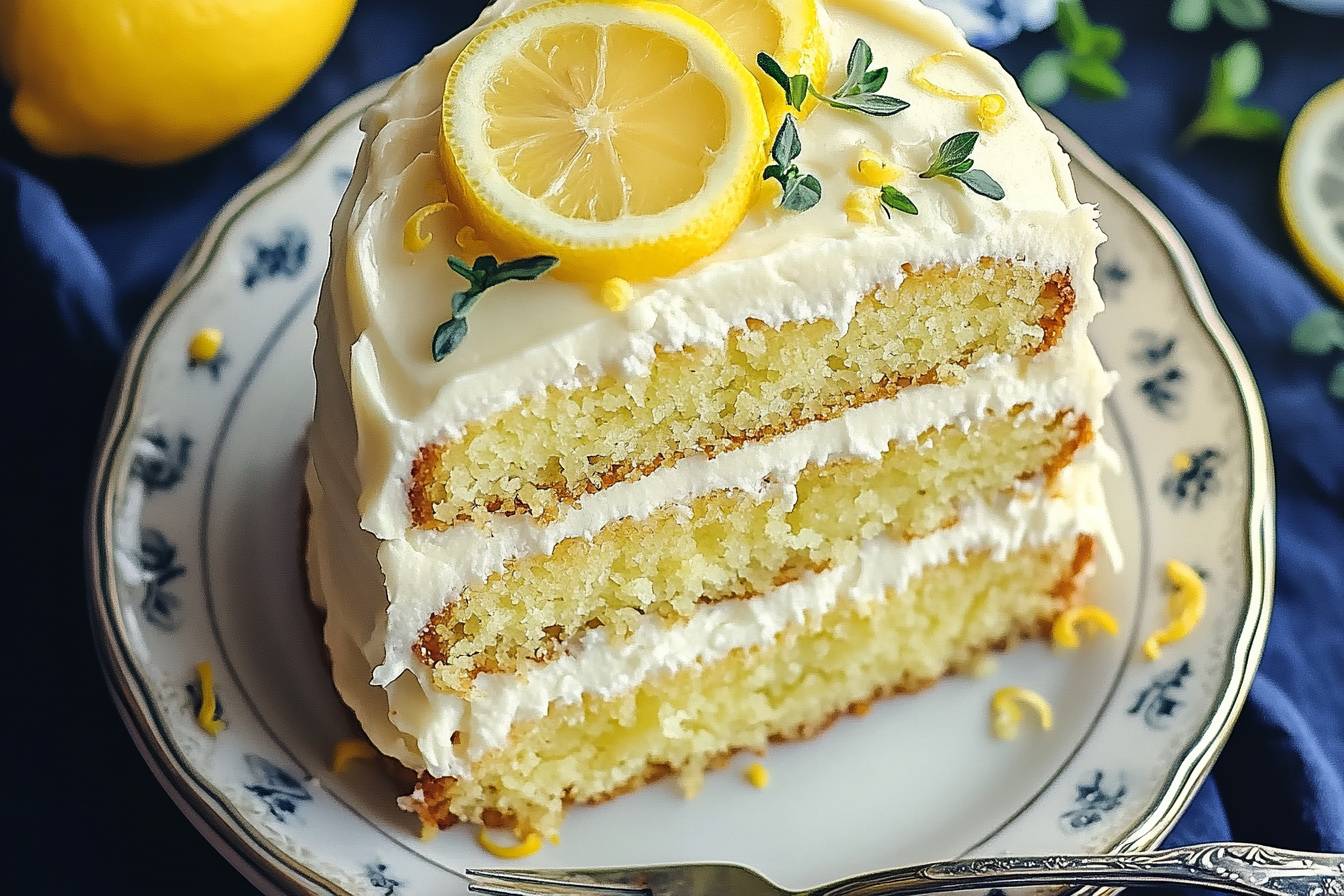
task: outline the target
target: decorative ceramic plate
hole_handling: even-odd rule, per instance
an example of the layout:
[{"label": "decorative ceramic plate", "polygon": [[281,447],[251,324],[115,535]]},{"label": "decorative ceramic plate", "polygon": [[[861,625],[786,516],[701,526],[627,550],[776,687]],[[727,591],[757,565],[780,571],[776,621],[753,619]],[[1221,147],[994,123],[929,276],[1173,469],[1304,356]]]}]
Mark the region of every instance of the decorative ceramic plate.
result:
[{"label": "decorative ceramic plate", "polygon": [[[1109,235],[1098,271],[1109,307],[1092,329],[1105,363],[1120,374],[1105,429],[1125,468],[1108,483],[1125,561],[1123,569],[1102,568],[1091,597],[1117,615],[1122,633],[1065,656],[1031,643],[1004,657],[992,678],[953,678],[919,695],[881,702],[865,719],[845,718],[819,739],[769,750],[770,788],[753,790],[736,770],[710,774],[698,799],[685,801],[670,781],[567,816],[561,845],[546,847],[534,860],[552,866],[719,860],[750,864],[786,886],[805,886],[876,868],[975,853],[1132,850],[1153,845],[1170,829],[1211,765],[1244,698],[1259,657],[1269,612],[1272,574],[1272,491],[1264,414],[1246,365],[1218,317],[1188,252],[1165,220],[1073,136],[1061,130],[1082,196],[1100,205]],[[499,863],[477,847],[470,825],[422,842],[415,819],[395,808],[398,789],[375,762],[359,762],[340,776],[327,769],[332,745],[357,733],[331,685],[300,568],[302,471],[312,396],[313,311],[327,257],[330,222],[360,142],[357,117],[381,90],[374,87],[331,112],[288,157],[229,203],[173,277],[127,353],[96,469],[88,522],[92,612],[112,690],[146,760],[192,822],[254,882],[268,891],[398,894],[463,892],[462,868]],[[1208,615],[1194,633],[1149,663],[1138,649],[1144,635],[1165,623],[1168,557],[1193,564],[1208,581]],[[988,696],[1005,682],[1036,688],[1055,706],[1056,728],[1001,743],[988,733]],[[195,724],[194,665],[204,659],[214,667],[225,731],[211,738]],[[202,326],[223,331],[223,352],[210,364],[190,364],[186,346]]]}]

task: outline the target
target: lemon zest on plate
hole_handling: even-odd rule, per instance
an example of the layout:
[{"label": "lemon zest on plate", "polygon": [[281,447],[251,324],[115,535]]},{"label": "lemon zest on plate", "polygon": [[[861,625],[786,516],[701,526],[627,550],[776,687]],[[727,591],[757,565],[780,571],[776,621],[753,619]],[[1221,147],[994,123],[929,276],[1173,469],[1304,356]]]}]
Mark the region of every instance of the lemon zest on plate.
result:
[{"label": "lemon zest on plate", "polygon": [[1017,738],[1023,717],[1023,705],[1031,708],[1037,716],[1042,729],[1048,731],[1053,728],[1053,711],[1048,701],[1039,693],[1023,687],[1009,686],[998,689],[991,699],[991,725],[994,736],[1005,741]]},{"label": "lemon zest on plate", "polygon": [[1191,456],[1185,452],[1178,452],[1171,457],[1171,466],[1175,472],[1184,472],[1190,468],[1193,462]]},{"label": "lemon zest on plate", "polygon": [[352,761],[374,759],[378,754],[369,742],[361,738],[347,738],[336,743],[333,748],[329,766],[333,773],[342,774]]},{"label": "lemon zest on plate", "polygon": [[[543,844],[541,836],[535,832],[529,833],[522,841],[515,845],[504,845],[498,844],[491,840],[485,827],[478,829],[477,842],[485,850],[495,857],[503,859],[518,859],[530,856],[539,851]],[[558,842],[558,838],[552,838],[552,842]]]},{"label": "lemon zest on plate", "polygon": [[758,789],[763,789],[768,786],[770,777],[767,769],[760,762],[754,762],[747,767],[744,773],[746,780],[754,787]]},{"label": "lemon zest on plate", "polygon": [[456,206],[450,200],[442,200],[425,205],[413,212],[404,225],[403,234],[403,245],[406,251],[414,253],[421,251],[429,245],[432,240],[432,234],[423,232],[423,224],[426,219],[433,215]]},{"label": "lemon zest on plate", "polygon": [[1070,650],[1078,649],[1080,642],[1078,628],[1081,623],[1089,634],[1094,635],[1101,631],[1111,636],[1118,635],[1118,625],[1115,619],[1110,613],[1098,606],[1089,605],[1069,607],[1057,617],[1052,626],[1052,640],[1055,647]]},{"label": "lemon zest on plate", "polygon": [[206,660],[196,663],[195,669],[199,685],[200,704],[196,714],[196,722],[201,729],[212,736],[217,736],[227,727],[224,721],[216,717],[217,701],[211,664]]},{"label": "lemon zest on plate", "polygon": [[1143,655],[1150,661],[1159,659],[1162,645],[1174,643],[1188,636],[1204,615],[1207,602],[1206,588],[1202,579],[1194,569],[1181,561],[1169,560],[1166,567],[1167,577],[1175,588],[1168,601],[1168,612],[1170,619],[1166,626],[1150,635],[1143,643]]},{"label": "lemon zest on plate", "polygon": [[983,130],[991,132],[995,130],[1007,108],[1007,100],[999,93],[974,94],[958,92],[935,83],[926,75],[929,69],[949,59],[962,58],[963,54],[954,50],[934,53],[926,57],[914,66],[909,73],[909,80],[917,87],[936,96],[973,104],[976,121]]},{"label": "lemon zest on plate", "polygon": [[223,343],[223,333],[217,328],[206,327],[199,330],[193,335],[188,347],[188,356],[193,363],[200,364],[209,363],[216,358]]}]

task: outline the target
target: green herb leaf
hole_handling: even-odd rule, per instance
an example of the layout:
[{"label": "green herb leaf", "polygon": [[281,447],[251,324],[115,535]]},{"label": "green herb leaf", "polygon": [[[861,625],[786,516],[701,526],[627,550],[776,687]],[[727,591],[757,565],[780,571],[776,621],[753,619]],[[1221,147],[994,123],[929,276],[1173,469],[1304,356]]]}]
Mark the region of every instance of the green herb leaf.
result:
[{"label": "green herb leaf", "polygon": [[880,198],[883,206],[909,215],[918,215],[918,208],[910,198],[893,186],[885,184],[880,191]]},{"label": "green herb leaf", "polygon": [[1068,73],[1074,84],[1092,99],[1118,99],[1127,96],[1128,84],[1125,78],[1106,60],[1096,56],[1082,57],[1075,56],[1068,61],[1067,66]]},{"label": "green herb leaf", "polygon": [[1102,25],[1093,27],[1089,37],[1089,53],[1111,62],[1120,55],[1125,45],[1125,39],[1122,31],[1114,26]]},{"label": "green herb leaf", "polygon": [[889,72],[887,66],[866,72],[858,85],[857,94],[868,94],[875,93],[885,85]]},{"label": "green herb leaf", "polygon": [[818,203],[822,195],[822,188],[818,179],[814,175],[808,174],[790,179],[784,186],[780,201],[780,207],[786,209],[799,212],[808,210]]},{"label": "green herb leaf", "polygon": [[1247,38],[1233,44],[1223,55],[1214,62],[1211,72],[1211,94],[1213,91],[1213,79],[1216,79],[1218,93],[1232,99],[1245,99],[1257,87],[1262,75],[1262,59],[1258,47]]},{"label": "green herb leaf", "polygon": [[942,143],[926,170],[918,176],[925,179],[942,176],[949,177],[957,180],[976,193],[996,201],[1004,198],[1005,192],[995,179],[986,172],[973,167],[974,163],[970,156],[979,137],[979,132],[970,131],[957,134]]},{"label": "green herb leaf", "polygon": [[1068,64],[1068,55],[1062,51],[1053,50],[1040,53],[1025,69],[1020,79],[1020,85],[1027,97],[1033,102],[1043,106],[1048,106],[1062,99],[1067,92],[1069,83]]},{"label": "green herb leaf", "polygon": [[972,169],[962,173],[952,175],[958,180],[974,192],[996,201],[1004,199],[1005,193],[1003,189],[986,171],[978,169]]},{"label": "green herb leaf", "polygon": [[795,120],[791,114],[786,114],[780,128],[772,145],[771,156],[776,164],[783,167],[789,166],[801,153],[802,147]]},{"label": "green herb leaf", "polygon": [[840,96],[849,96],[859,91],[858,87],[873,62],[871,47],[860,37],[853,45],[847,62],[846,79],[835,95]]},{"label": "green herb leaf", "polygon": [[466,314],[478,301],[487,288],[512,280],[529,281],[540,277],[560,262],[555,256],[531,256],[501,263],[492,255],[479,256],[469,267],[463,259],[451,256],[447,259],[448,267],[468,281],[468,288],[453,294],[451,301],[452,316],[437,328],[431,342],[431,349],[435,362],[440,361],[459,346],[467,332]]},{"label": "green herb leaf", "polygon": [[[919,175],[924,179],[949,174],[959,165],[968,160],[980,134],[974,130],[957,134],[949,138],[942,143],[925,172]],[[968,166],[961,170],[969,170]]]},{"label": "green herb leaf", "polygon": [[440,361],[458,347],[464,339],[467,333],[467,323],[465,319],[455,317],[439,325],[434,334],[431,345],[433,358],[436,362]]},{"label": "green herb leaf", "polygon": [[1080,0],[1060,0],[1057,9],[1056,32],[1063,46],[1076,53],[1088,53],[1087,42],[1091,31],[1092,25]]},{"label": "green herb leaf", "polygon": [[1243,105],[1241,101],[1255,89],[1261,76],[1260,52],[1252,41],[1243,40],[1237,42],[1223,54],[1214,58],[1211,63],[1207,97],[1198,115],[1180,136],[1178,143],[1187,146],[1205,137],[1218,136],[1250,140],[1275,138],[1284,131],[1284,121],[1275,111],[1261,107]]},{"label": "green herb leaf", "polygon": [[1178,30],[1189,32],[1201,31],[1210,24],[1212,13],[1212,0],[1173,0],[1169,13],[1169,23]]},{"label": "green herb leaf", "polygon": [[1243,30],[1262,30],[1270,24],[1270,10],[1265,0],[1213,0],[1213,5],[1224,20],[1233,27]]},{"label": "green herb leaf", "polygon": [[857,94],[849,97],[839,98],[822,98],[823,101],[836,108],[852,110],[875,116],[883,117],[893,115],[909,107],[909,103],[898,98],[875,94]]},{"label": "green herb leaf", "polygon": [[485,285],[490,286],[510,280],[531,281],[545,274],[559,263],[559,259],[554,256],[540,255],[512,260],[500,264],[492,270]]},{"label": "green herb leaf", "polygon": [[1311,313],[1294,327],[1291,337],[1292,350],[1300,354],[1315,356],[1323,356],[1335,351],[1344,351],[1344,311],[1331,308],[1324,308]]},{"label": "green herb leaf", "polygon": [[771,153],[774,163],[765,167],[762,176],[763,180],[778,180],[782,189],[779,207],[794,211],[804,211],[816,205],[822,194],[821,184],[817,178],[810,174],[804,175],[793,162],[801,153],[802,147],[795,120],[791,114],[786,114],[772,145]]},{"label": "green herb leaf", "polygon": [[767,75],[779,85],[784,93],[788,105],[800,111],[810,89],[809,78],[804,74],[798,74],[791,76],[784,72],[779,63],[766,53],[762,52],[757,55],[757,64]]}]

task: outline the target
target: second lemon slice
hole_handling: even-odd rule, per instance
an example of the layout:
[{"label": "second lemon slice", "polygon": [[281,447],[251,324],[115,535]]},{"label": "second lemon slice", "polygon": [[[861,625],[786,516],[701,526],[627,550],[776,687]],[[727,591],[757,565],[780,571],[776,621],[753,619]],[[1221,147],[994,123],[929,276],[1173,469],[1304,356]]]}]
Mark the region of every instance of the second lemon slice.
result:
[{"label": "second lemon slice", "polygon": [[569,279],[592,280],[620,277],[636,281],[672,273],[721,246],[744,217],[764,164],[767,124],[756,83],[723,38],[701,20],[676,7],[644,0],[557,0],[514,13],[487,27],[466,46],[451,70],[445,86],[441,156],[449,183],[464,209],[502,253],[512,256],[548,254],[561,258],[555,274]]}]

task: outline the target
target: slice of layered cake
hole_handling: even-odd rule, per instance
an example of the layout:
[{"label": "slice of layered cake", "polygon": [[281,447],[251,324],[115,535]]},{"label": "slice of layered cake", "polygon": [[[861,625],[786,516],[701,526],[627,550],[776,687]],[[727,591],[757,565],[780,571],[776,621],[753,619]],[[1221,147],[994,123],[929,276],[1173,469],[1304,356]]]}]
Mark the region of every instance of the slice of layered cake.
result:
[{"label": "slice of layered cake", "polygon": [[738,3],[563,0],[546,3],[501,2],[401,78],[363,120],[367,136],[334,228],[332,260],[317,316],[317,406],[311,441],[308,570],[340,691],[377,748],[420,774],[404,805],[441,828],[462,820],[552,835],[567,804],[601,801],[671,771],[691,780],[735,751],[819,733],[836,716],[887,695],[916,690],[1043,629],[1076,597],[1108,525],[1099,485],[1101,406],[1110,384],[1085,334],[1100,305],[1092,274],[1099,235],[1093,209],[1077,202],[1063,153],[1000,66],[968,45],[946,18],[909,0],[744,0]]}]

